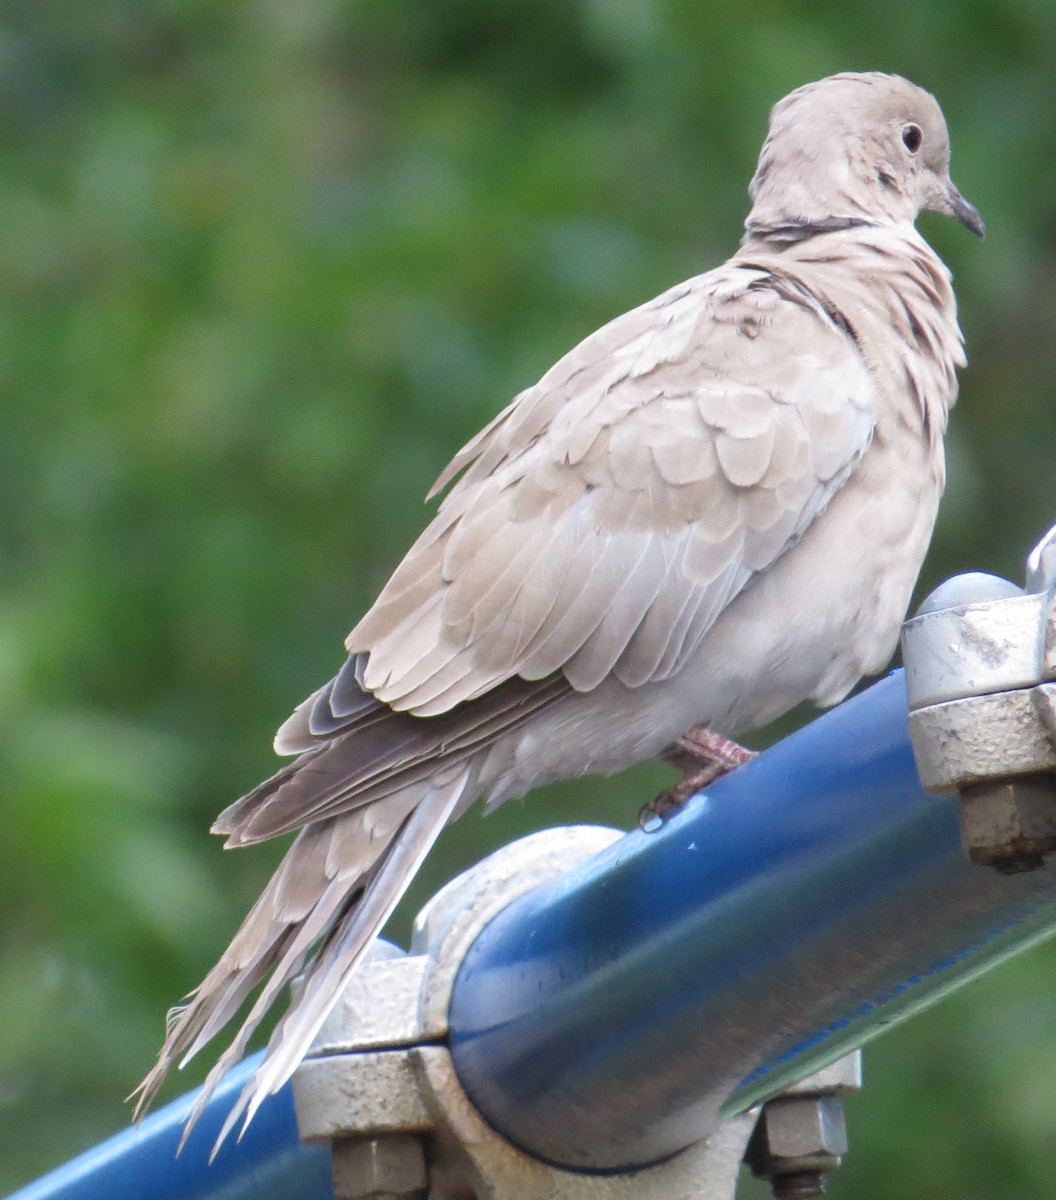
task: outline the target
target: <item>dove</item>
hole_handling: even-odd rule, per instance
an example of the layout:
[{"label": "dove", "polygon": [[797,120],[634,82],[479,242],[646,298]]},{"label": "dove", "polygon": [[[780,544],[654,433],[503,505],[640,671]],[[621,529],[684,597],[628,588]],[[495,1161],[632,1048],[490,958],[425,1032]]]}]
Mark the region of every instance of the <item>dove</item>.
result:
[{"label": "dove", "polygon": [[443,827],[483,797],[487,810],[552,780],[614,771],[714,734],[717,743],[769,722],[803,700],[829,706],[889,661],[932,531],[945,479],[943,438],[965,356],[949,271],[914,226],[922,209],[947,214],[981,237],[984,222],[950,180],[948,129],[935,98],[899,76],[845,72],[799,88],[776,104],[749,192],[752,203],[739,249],[724,265],[687,280],[607,324],[574,347],[457,453],[429,494],[447,490],[437,513],[346,641],[347,659],[333,678],[301,704],[276,734],[275,749],[293,760],[222,813],[213,827],[235,848],[296,831],[296,839],[220,960],[170,1018],[160,1060],[138,1089],[141,1114],[173,1064],[195,1056],[259,992],[198,1096],[193,1121],[288,981],[304,971],[303,987],[271,1035],[264,1059],[229,1115],[220,1139],[287,1081]]}]

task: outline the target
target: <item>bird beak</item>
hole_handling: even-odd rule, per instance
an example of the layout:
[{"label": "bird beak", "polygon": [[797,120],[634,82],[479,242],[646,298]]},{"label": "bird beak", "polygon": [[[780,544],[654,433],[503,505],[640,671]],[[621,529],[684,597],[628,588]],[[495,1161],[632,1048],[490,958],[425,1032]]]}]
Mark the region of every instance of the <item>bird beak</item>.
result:
[{"label": "bird beak", "polygon": [[947,180],[945,188],[945,199],[949,206],[948,211],[953,217],[967,229],[981,238],[985,238],[985,224],[979,212],[960,192],[952,181]]}]

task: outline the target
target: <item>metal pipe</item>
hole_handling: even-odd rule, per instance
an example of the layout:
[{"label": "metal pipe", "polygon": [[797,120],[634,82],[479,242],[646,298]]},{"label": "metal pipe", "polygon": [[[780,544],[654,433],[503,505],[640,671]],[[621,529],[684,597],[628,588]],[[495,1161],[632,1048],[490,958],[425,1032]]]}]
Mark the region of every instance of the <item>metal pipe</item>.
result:
[{"label": "metal pipe", "polygon": [[464,1089],[492,1125],[517,1146],[556,1165],[602,1172],[657,1162],[705,1136],[722,1120],[773,1094],[1056,931],[1056,866],[1008,877],[971,865],[961,846],[955,798],[923,793],[909,743],[904,683],[898,672],[783,741],[696,797],[657,833],[633,833],[564,878],[524,895],[486,927],[467,955],[455,982],[450,1010],[451,1052]]},{"label": "metal pipe", "polygon": [[289,1084],[263,1105],[241,1140],[227,1139],[211,1165],[208,1158],[227,1112],[263,1056],[257,1053],[229,1073],[208,1104],[178,1158],[176,1152],[196,1091],[181,1097],[135,1127],[131,1127],[13,1194],[8,1200],[261,1200],[333,1200],[329,1148],[299,1142],[291,1089]]}]

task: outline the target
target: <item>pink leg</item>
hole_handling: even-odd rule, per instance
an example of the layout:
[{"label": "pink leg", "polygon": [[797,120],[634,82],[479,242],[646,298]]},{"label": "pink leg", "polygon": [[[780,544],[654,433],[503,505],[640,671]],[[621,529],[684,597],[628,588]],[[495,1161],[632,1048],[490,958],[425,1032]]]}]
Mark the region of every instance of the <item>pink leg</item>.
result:
[{"label": "pink leg", "polygon": [[738,766],[751,761],[757,753],[701,725],[686,731],[662,752],[660,758],[683,772],[683,779],[642,807],[638,823],[649,832],[656,829],[662,821],[689,798]]}]

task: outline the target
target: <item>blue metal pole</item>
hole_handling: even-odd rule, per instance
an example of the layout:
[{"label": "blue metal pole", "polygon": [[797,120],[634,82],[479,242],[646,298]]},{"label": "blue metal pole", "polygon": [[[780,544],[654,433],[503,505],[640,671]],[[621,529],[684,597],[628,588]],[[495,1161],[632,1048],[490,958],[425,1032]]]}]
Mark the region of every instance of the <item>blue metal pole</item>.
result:
[{"label": "blue metal pole", "polygon": [[493,1126],[521,1148],[554,1164],[604,1172],[662,1160],[708,1134],[723,1117],[737,1113],[866,1041],[998,963],[1056,932],[1056,866],[1012,877],[971,865],[961,847],[956,800],[922,792],[908,739],[904,685],[899,673],[820,718],[695,798],[657,833],[629,835],[563,879],[527,894],[498,916],[471,947],[455,983],[450,1013],[452,1058],[463,1086]]},{"label": "blue metal pole", "polygon": [[228,1137],[211,1165],[208,1159],[221,1125],[243,1085],[263,1057],[258,1053],[230,1072],[208,1104],[178,1158],[176,1152],[196,1092],[187,1094],[153,1115],[13,1194],[8,1200],[333,1200],[329,1149],[299,1142],[290,1085],[264,1103],[240,1142]]}]

